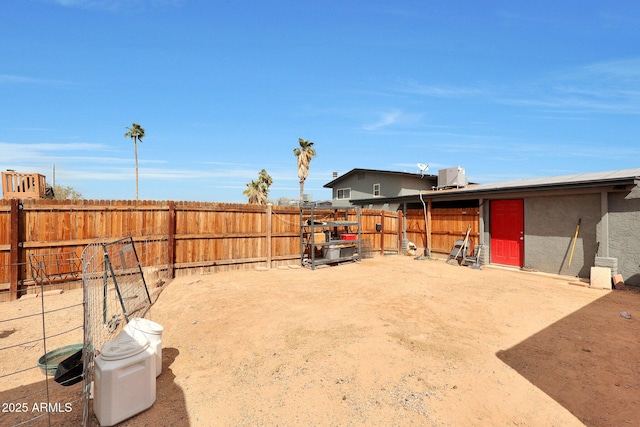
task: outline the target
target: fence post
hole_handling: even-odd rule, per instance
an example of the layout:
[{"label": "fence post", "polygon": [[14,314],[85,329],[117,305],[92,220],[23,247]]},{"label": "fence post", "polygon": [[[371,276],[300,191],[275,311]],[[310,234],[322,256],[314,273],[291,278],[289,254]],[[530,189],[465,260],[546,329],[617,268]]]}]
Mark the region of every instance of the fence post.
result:
[{"label": "fence post", "polygon": [[20,270],[19,261],[20,239],[20,224],[19,217],[20,199],[11,199],[10,206],[10,286],[9,290],[10,296],[10,301],[14,301],[18,298],[19,284],[19,276]]},{"label": "fence post", "polygon": [[174,266],[175,264],[175,242],[176,224],[176,220],[175,201],[169,201],[169,207],[168,230],[168,278],[172,280],[175,276]]},{"label": "fence post", "polygon": [[270,269],[272,265],[272,204],[268,204],[266,212],[266,268]]},{"label": "fence post", "polygon": [[384,256],[384,237],[385,229],[384,225],[385,221],[385,212],[383,209],[381,212],[381,221],[380,240],[381,240],[380,245],[380,254]]},{"label": "fence post", "polygon": [[398,248],[398,254],[403,255],[404,255],[403,250],[403,234],[402,234],[404,218],[403,211],[399,209],[398,214],[397,228],[397,232],[398,240],[397,238]]},{"label": "fence post", "polygon": [[425,255],[429,257],[431,256],[432,244],[431,245],[432,236],[431,232],[432,224],[431,216],[432,212],[432,199],[429,197],[427,207],[427,217],[426,219],[427,223],[425,226],[427,231],[426,235],[427,243],[427,247],[425,251]]}]

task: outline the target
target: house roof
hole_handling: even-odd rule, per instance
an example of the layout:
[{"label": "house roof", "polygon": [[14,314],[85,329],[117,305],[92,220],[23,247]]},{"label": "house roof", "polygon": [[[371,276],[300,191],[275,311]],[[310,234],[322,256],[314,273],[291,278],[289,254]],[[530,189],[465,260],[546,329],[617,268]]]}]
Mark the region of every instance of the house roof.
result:
[{"label": "house roof", "polygon": [[506,181],[497,183],[481,184],[459,189],[460,192],[470,191],[474,192],[491,191],[495,190],[502,191],[511,189],[526,190],[534,190],[551,187],[587,187],[630,184],[640,179],[640,168],[577,174]]},{"label": "house roof", "polygon": [[359,168],[355,168],[351,170],[327,183],[322,187],[329,188],[333,188],[336,184],[345,179],[351,176],[359,173],[366,172],[384,174],[399,176],[403,176],[411,178],[417,178],[419,179],[425,177],[437,178],[437,175],[414,173],[393,171],[370,169]]},{"label": "house roof", "polygon": [[[441,198],[453,196],[464,196],[468,195],[472,197],[485,194],[498,193],[522,192],[557,189],[556,190],[579,188],[589,188],[609,186],[620,186],[635,185],[640,183],[640,168],[629,169],[546,177],[516,180],[484,184],[475,184],[462,188],[430,191],[422,192],[422,195],[432,198]],[[355,199],[351,202],[360,203],[380,203],[382,198],[373,199]],[[410,199],[415,199],[417,195],[388,198],[384,201],[400,201]]]}]

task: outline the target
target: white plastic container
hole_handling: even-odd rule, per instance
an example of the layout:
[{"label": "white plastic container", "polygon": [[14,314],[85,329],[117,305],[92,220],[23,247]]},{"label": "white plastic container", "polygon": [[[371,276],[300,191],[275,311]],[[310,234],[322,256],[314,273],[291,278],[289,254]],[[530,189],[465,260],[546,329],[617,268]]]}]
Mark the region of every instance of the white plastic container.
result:
[{"label": "white plastic container", "polygon": [[94,360],[94,389],[93,410],[101,426],[112,426],[141,412],[152,406],[156,399],[156,383],[155,368],[156,356],[148,340],[142,335],[132,337],[121,333],[115,340],[105,343],[100,354]]},{"label": "white plastic container", "polygon": [[340,246],[336,245],[330,245],[327,247],[328,246],[323,247],[323,254],[324,258],[331,260],[339,259],[340,255]]},{"label": "white plastic container", "polygon": [[162,336],[163,328],[160,324],[144,318],[132,318],[124,328],[123,331],[130,336],[134,337],[141,334],[147,338],[156,355],[156,377],[160,375],[162,371]]}]

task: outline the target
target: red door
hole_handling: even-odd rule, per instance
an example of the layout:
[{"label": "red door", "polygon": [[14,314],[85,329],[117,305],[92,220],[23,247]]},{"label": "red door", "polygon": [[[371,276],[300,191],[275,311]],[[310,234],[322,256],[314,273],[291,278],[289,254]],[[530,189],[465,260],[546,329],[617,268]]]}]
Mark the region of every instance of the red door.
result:
[{"label": "red door", "polygon": [[514,200],[497,200],[491,201],[490,209],[491,221],[490,219],[491,242],[490,246],[492,263],[523,267],[524,237],[523,199],[516,199]]}]

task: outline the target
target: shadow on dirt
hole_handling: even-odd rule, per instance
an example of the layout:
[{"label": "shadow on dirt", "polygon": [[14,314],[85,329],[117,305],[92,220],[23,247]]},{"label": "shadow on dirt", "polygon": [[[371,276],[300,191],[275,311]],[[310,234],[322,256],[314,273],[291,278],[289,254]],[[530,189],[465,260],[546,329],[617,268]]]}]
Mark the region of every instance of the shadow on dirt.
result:
[{"label": "shadow on dirt", "polygon": [[54,381],[52,376],[44,380],[20,386],[0,393],[0,425],[5,426],[25,425],[30,426],[56,426],[82,425],[83,414],[82,393],[82,381],[72,386],[64,387]]},{"label": "shadow on dirt", "polygon": [[[175,381],[176,377],[171,368],[174,361],[179,355],[179,350],[171,347],[162,348],[163,367],[161,375],[156,380],[156,401],[152,407],[138,416],[131,419],[131,426],[148,425],[164,425],[166,420],[172,420],[175,427],[180,426],[188,427],[190,424],[187,412],[185,398],[183,390]],[[125,421],[122,425],[128,425]]]},{"label": "shadow on dirt", "polygon": [[[498,358],[511,367],[533,384],[563,406],[587,426],[637,425],[637,409],[640,405],[640,289],[629,289],[611,292],[511,348],[497,353]],[[622,316],[623,312],[631,313],[632,318],[628,319]],[[606,342],[614,344],[603,345],[603,337],[608,337]]]}]

